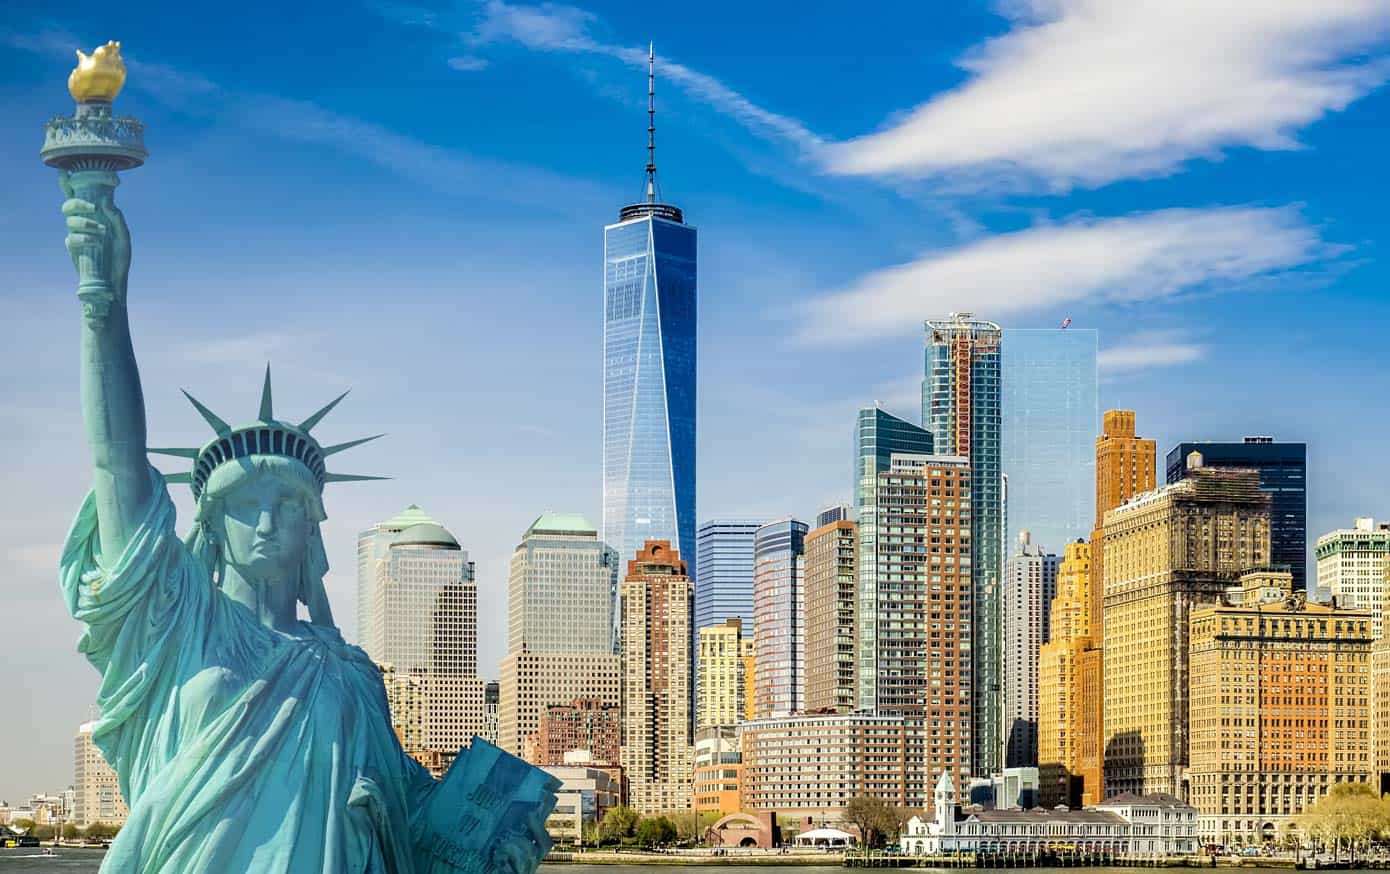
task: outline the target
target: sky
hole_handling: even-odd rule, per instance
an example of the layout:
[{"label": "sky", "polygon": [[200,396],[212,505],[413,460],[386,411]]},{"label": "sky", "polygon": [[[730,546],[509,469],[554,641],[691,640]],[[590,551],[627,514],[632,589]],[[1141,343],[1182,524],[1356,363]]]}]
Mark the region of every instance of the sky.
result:
[{"label": "sky", "polygon": [[[1390,3],[1385,0],[1040,0],[885,2],[855,13],[842,4],[395,2],[211,3],[190,16],[153,5],[9,0],[0,28],[0,403],[0,642],[5,681],[0,798],[15,802],[71,783],[74,729],[91,714],[98,676],[74,649],[80,628],[65,614],[55,580],[60,544],[91,477],[77,395],[79,312],[53,172],[37,159],[43,121],[73,106],[64,86],[76,49],[120,39],[130,76],[117,108],[145,121],[149,162],[125,174],[117,196],[133,231],[130,311],[154,445],[199,445],[206,427],[178,392],[185,387],[229,421],[252,419],[266,361],[274,366],[277,412],[307,414],[348,387],[353,392],[316,431],[329,443],[385,431],[388,437],[334,458],[342,472],[392,476],[387,482],[333,485],[327,497],[328,588],[340,626],[354,636],[355,533],[415,502],[451,529],[477,563],[481,617],[480,665],[492,677],[503,650],[507,560],[530,521],[549,509],[600,518],[601,229],[644,190],[647,43],[658,54],[657,158],[661,191],[700,230],[698,516],[803,517],[850,496],[854,410],[874,402],[916,421],[925,318],[966,310],[1015,328],[1072,324],[1101,332],[1101,408],[1129,407],[1163,454],[1177,441],[1265,434],[1309,443],[1309,538],[1363,515],[1390,516],[1383,325],[1390,310],[1385,141],[1390,128]],[[175,488],[182,525],[190,518],[187,492]]]}]

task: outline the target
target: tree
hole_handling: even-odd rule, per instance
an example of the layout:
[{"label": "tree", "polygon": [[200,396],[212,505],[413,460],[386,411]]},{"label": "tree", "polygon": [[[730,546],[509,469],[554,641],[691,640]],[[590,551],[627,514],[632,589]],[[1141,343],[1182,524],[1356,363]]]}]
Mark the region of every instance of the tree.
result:
[{"label": "tree", "polygon": [[70,840],[77,839],[81,833],[79,827],[74,823],[69,822],[62,825],[61,835],[63,839]]},{"label": "tree", "polygon": [[56,831],[56,827],[49,824],[37,824],[28,832],[32,835],[42,841],[48,840],[52,840]]},{"label": "tree", "polygon": [[851,799],[844,809],[844,819],[858,827],[861,844],[865,849],[880,847],[886,835],[885,826],[890,824],[893,818],[891,808],[879,797],[861,795]]},{"label": "tree", "polygon": [[112,825],[98,821],[90,824],[85,828],[84,835],[86,838],[103,840],[113,838],[120,829]]},{"label": "tree", "polygon": [[666,815],[642,819],[637,825],[635,834],[638,843],[644,847],[649,848],[668,845],[676,840],[677,830],[675,825]]},{"label": "tree", "polygon": [[1352,862],[1356,859],[1357,848],[1374,836],[1390,829],[1390,807],[1365,783],[1335,783],[1325,796],[1304,810],[1297,820],[1300,827],[1309,835],[1324,845],[1332,845],[1334,857],[1339,855],[1344,842],[1350,851]]},{"label": "tree", "polygon": [[623,805],[619,805],[610,809],[598,824],[599,842],[616,844],[633,837],[639,818],[638,814],[631,808]]},{"label": "tree", "polygon": [[25,818],[20,818],[14,820],[10,823],[11,827],[25,834],[31,833],[35,825],[33,820]]}]

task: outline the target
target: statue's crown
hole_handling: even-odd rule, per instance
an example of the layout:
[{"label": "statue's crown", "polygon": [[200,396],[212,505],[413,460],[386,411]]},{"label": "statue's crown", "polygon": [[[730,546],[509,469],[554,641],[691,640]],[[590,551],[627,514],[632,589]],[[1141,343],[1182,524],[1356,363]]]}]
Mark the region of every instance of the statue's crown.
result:
[{"label": "statue's crown", "polygon": [[318,482],[320,491],[326,483],[385,479],[386,477],[331,473],[326,470],[325,459],[329,456],[384,436],[380,434],[324,447],[309,432],[346,396],[345,392],[296,425],[274,419],[270,370],[267,365],[257,421],[233,428],[185,390],[185,395],[216,433],[215,437],[200,448],[150,448],[148,452],[192,459],[194,463],[191,472],[165,475],[166,481],[190,483],[195,499],[200,497],[213,471],[221,465],[255,455],[273,455],[294,459],[306,467]]}]

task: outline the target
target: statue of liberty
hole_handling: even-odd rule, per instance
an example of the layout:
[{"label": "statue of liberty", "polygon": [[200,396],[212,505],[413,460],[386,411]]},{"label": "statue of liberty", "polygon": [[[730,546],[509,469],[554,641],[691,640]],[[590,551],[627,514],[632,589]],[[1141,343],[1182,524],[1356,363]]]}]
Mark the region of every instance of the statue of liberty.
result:
[{"label": "statue of liberty", "polygon": [[[320,530],[325,484],[355,478],[326,472],[325,459],[364,440],[324,447],[310,433],[337,400],[296,424],[277,418],[267,369],[257,421],[235,428],[189,397],[216,434],[200,449],[148,450],[142,391],[128,323],[127,284],[131,235],[113,199],[117,170],[138,166],[145,155],[138,121],[111,117],[110,104],[125,77],[117,43],[83,59],[68,85],[78,103],[77,116],[50,121],[43,156],[60,174],[68,248],[81,278],[81,403],[93,456],[94,480],[63,549],[60,584],[70,613],[85,626],[79,649],[102,674],[94,741],[117,772],[130,812],[101,869],[136,874],[247,872],[270,874],[418,874],[454,871],[532,873],[550,844],[543,828],[556,785],[547,775],[479,740],[461,753],[440,782],[401,749],[392,727],[380,672],[363,651],[344,642],[334,622],[322,580],[328,566]],[[179,538],[165,479],[145,458],[150,450],[188,458],[193,469],[166,479],[190,484],[197,506],[189,535]]]}]

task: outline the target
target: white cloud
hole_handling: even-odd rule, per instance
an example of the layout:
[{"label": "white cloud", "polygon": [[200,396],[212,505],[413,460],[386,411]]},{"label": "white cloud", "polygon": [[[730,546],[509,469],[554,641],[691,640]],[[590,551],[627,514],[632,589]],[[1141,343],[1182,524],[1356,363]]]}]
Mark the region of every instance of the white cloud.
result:
[{"label": "white cloud", "polygon": [[488,68],[489,62],[485,59],[477,56],[462,55],[449,58],[446,64],[452,69],[462,72],[469,72],[478,71]]},{"label": "white cloud", "polygon": [[1163,299],[1200,291],[1246,286],[1296,268],[1335,257],[1344,249],[1324,242],[1294,208],[1222,208],[1202,210],[1176,209],[1109,219],[1083,219],[988,237],[948,250],[929,253],[914,261],[869,273],[846,289],[809,303],[801,335],[806,340],[832,342],[900,335],[919,330],[922,318],[965,309],[998,317],[1080,301],[1090,304]]},{"label": "white cloud", "polygon": [[972,184],[1028,183],[1039,179],[1056,189],[1170,172],[1193,156],[1216,157],[1225,149],[1243,146],[1272,150],[1296,148],[1295,132],[1331,111],[1337,111],[1386,80],[1390,67],[1377,51],[1390,26],[1390,2],[1374,0],[1016,0],[1008,5],[1014,28],[982,45],[960,64],[971,75],[960,87],[931,99],[879,132],[829,147],[827,157],[829,171],[843,174],[962,175]]},{"label": "white cloud", "polygon": [[1183,333],[1168,331],[1156,331],[1132,334],[1100,351],[1098,357],[1098,366],[1105,376],[1159,367],[1179,365],[1201,360],[1206,354],[1206,346],[1188,340]]}]

